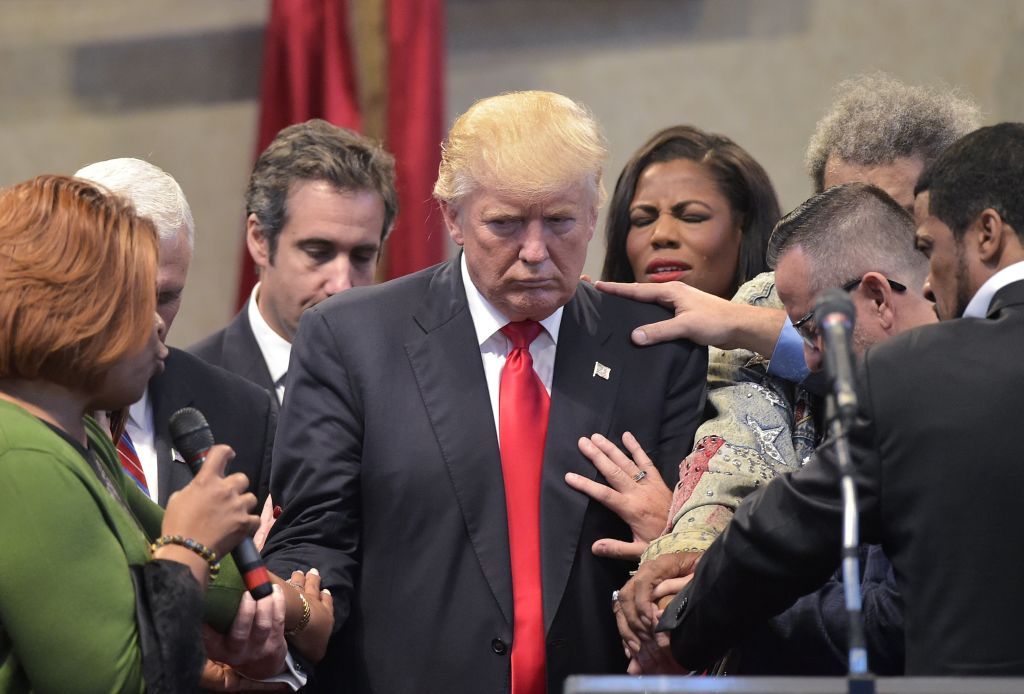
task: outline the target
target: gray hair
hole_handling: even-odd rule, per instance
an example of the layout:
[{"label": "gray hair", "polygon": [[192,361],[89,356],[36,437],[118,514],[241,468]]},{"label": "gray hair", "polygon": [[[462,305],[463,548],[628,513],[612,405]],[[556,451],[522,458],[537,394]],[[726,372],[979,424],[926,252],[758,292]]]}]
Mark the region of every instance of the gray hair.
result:
[{"label": "gray hair", "polygon": [[978,128],[981,120],[980,110],[974,102],[952,90],[908,85],[885,73],[879,72],[860,76],[842,82],[834,88],[837,96],[830,109],[819,121],[809,143],[805,157],[805,165],[817,192],[823,192],[826,164],[830,156],[855,164],[869,166],[890,164],[898,158],[920,156],[926,166],[936,159],[947,146],[964,135]]},{"label": "gray hair", "polygon": [[811,292],[815,294],[826,288],[838,287],[869,272],[878,272],[913,289],[922,286],[928,271],[928,259],[914,248],[915,225],[913,217],[880,188],[863,183],[850,183],[833,187],[808,199],[780,220],[776,226],[768,245],[768,263],[774,268],[780,258],[798,246],[809,259],[811,270],[807,279]]},{"label": "gray hair", "polygon": [[181,188],[174,178],[158,167],[143,160],[132,158],[117,158],[91,164],[79,169],[74,176],[98,184],[110,192],[122,196],[130,202],[140,216],[148,217],[155,226],[161,241],[173,241],[184,228],[189,249],[194,247],[194,221],[190,207]]}]

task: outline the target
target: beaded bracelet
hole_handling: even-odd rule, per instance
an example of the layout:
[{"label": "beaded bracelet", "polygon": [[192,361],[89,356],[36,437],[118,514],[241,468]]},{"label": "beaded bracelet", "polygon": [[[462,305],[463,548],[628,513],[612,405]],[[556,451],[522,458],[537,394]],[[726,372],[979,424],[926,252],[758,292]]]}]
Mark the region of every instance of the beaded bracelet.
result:
[{"label": "beaded bracelet", "polygon": [[218,576],[220,569],[220,564],[215,553],[202,544],[190,538],[186,538],[180,535],[163,535],[150,545],[150,549],[153,554],[162,547],[169,545],[176,545],[181,546],[195,553],[208,563],[209,569],[209,577],[212,582]]}]

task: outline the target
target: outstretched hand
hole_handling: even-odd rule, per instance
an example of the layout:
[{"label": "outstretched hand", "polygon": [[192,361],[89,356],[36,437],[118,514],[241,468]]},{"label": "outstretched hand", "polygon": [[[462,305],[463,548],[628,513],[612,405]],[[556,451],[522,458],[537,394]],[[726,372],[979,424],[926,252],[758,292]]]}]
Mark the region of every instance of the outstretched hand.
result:
[{"label": "outstretched hand", "polygon": [[565,480],[568,485],[604,505],[625,521],[633,532],[633,540],[629,542],[608,538],[596,540],[591,551],[598,556],[637,561],[650,542],[664,531],[672,493],[661,477],[656,467],[633,435],[626,431],[622,440],[632,459],[621,451],[613,442],[599,434],[578,439],[579,450],[588,458],[607,481],[606,485],[574,473],[566,473]]},{"label": "outstretched hand", "polygon": [[785,311],[729,301],[680,282],[652,283],[622,283],[599,281],[594,285],[601,291],[635,300],[659,304],[675,313],[674,317],[657,323],[640,326],[632,332],[632,341],[639,345],[649,345],[677,339],[688,339],[698,344],[717,347],[724,350],[745,349],[770,357],[786,317]]}]

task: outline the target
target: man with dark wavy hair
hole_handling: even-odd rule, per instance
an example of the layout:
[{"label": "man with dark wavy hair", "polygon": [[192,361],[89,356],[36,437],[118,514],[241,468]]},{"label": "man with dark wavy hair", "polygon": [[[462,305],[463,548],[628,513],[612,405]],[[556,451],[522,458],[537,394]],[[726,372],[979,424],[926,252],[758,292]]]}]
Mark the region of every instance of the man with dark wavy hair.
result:
[{"label": "man with dark wavy hair", "polygon": [[304,310],[347,288],[373,284],[382,246],[393,226],[398,209],[393,157],[370,139],[317,118],[283,128],[257,160],[246,191],[246,239],[249,252],[259,271],[260,281],[254,288],[249,301],[228,326],[191,347],[190,351],[206,361],[236,373],[274,393],[282,400],[292,341]]}]

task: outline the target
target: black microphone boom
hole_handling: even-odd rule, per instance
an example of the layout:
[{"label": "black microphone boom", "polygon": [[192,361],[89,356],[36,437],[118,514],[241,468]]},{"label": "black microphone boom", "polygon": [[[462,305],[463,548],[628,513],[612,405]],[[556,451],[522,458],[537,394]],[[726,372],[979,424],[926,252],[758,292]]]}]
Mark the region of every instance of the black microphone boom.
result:
[{"label": "black microphone boom", "polygon": [[[212,432],[204,415],[194,408],[186,407],[174,413],[169,422],[170,431],[175,448],[181,453],[194,475],[198,474],[208,452],[215,442]],[[252,597],[257,600],[272,594],[272,587],[269,575],[251,538],[246,537],[232,552],[232,556]]]}]

